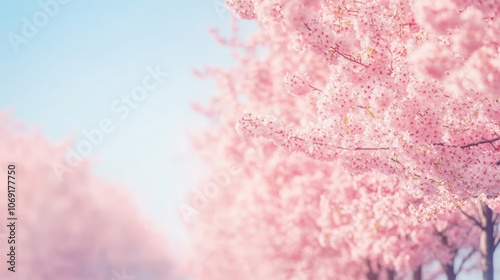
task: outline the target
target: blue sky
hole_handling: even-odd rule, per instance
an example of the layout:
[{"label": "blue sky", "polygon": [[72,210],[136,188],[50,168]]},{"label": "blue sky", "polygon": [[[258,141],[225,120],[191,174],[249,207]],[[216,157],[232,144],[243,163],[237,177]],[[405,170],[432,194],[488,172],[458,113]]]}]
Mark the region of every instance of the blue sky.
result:
[{"label": "blue sky", "polygon": [[[227,34],[230,20],[229,14],[215,10],[216,2],[197,0],[169,1],[152,0],[130,1],[90,1],[72,0],[65,4],[58,3],[59,10],[52,7],[53,14],[45,23],[40,15],[44,8],[36,1],[2,1],[0,7],[0,109],[12,109],[14,118],[25,122],[30,127],[40,127],[46,136],[58,142],[71,137],[77,142],[84,138],[82,131],[97,128],[102,119],[110,118],[116,126],[115,130],[105,136],[101,144],[94,147],[90,156],[99,159],[95,169],[101,176],[112,181],[127,184],[136,195],[140,209],[170,231],[174,240],[184,239],[184,231],[176,213],[178,204],[183,202],[183,191],[202,178],[193,177],[193,162],[184,156],[187,149],[185,132],[202,119],[191,111],[188,105],[192,100],[206,100],[214,91],[210,82],[199,80],[192,76],[192,69],[210,65],[228,66],[231,62],[228,50],[217,45],[206,30],[211,27],[219,28]],[[133,87],[139,85],[146,74],[146,67],[158,68],[169,73],[168,77],[135,108],[126,119],[120,120],[110,107],[122,94],[129,94]],[[22,31],[26,24],[24,18],[33,23],[37,20],[38,31],[27,30],[31,38],[25,38]],[[11,40],[16,36],[24,36],[22,43]],[[255,28],[250,24],[243,24],[243,31]],[[51,0],[40,0],[45,4]]]}]

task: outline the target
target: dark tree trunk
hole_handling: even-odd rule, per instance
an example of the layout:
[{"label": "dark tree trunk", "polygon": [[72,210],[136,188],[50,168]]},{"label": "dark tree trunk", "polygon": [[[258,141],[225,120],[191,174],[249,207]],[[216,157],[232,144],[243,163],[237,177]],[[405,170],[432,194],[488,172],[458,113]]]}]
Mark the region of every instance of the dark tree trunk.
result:
[{"label": "dark tree trunk", "polygon": [[445,272],[447,277],[447,280],[456,280],[456,275],[454,271],[454,265],[452,264],[446,264],[448,265],[444,265]]},{"label": "dark tree trunk", "polygon": [[367,280],[378,280],[378,275],[375,271],[374,273],[371,263],[371,261],[370,260],[366,260],[366,263],[368,270],[366,274],[366,276]]},{"label": "dark tree trunk", "polygon": [[413,280],[420,280],[424,279],[422,277],[422,266],[419,266],[413,273]]},{"label": "dark tree trunk", "polygon": [[394,270],[390,269],[388,269],[387,272],[387,279],[390,280],[395,280],[396,272]]},{"label": "dark tree trunk", "polygon": [[480,220],[479,221],[481,225],[480,247],[481,253],[481,268],[483,272],[483,280],[493,280],[494,276],[493,255],[495,247],[494,240],[494,229],[493,214],[491,209],[484,202],[478,203]]},{"label": "dark tree trunk", "polygon": [[378,275],[372,271],[368,272],[367,271],[366,278],[367,276],[367,280],[378,280]]}]

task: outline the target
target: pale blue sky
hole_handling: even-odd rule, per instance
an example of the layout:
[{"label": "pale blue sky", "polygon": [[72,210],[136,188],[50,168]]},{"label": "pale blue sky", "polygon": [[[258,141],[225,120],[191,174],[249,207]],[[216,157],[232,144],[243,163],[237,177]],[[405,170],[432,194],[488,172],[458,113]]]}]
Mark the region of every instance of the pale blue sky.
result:
[{"label": "pale blue sky", "polygon": [[[95,147],[90,156],[100,158],[95,171],[111,181],[126,183],[136,194],[141,208],[156,221],[169,229],[174,239],[182,239],[184,232],[177,216],[177,205],[183,201],[183,190],[202,178],[193,177],[192,165],[188,160],[178,161],[179,157],[187,149],[185,133],[190,126],[201,119],[188,108],[189,101],[205,100],[214,92],[210,82],[199,80],[192,76],[191,70],[206,65],[228,65],[232,62],[228,50],[217,45],[206,30],[211,27],[217,27],[227,34],[230,20],[229,13],[219,14],[210,0],[195,0],[169,1],[163,0],[117,1],[93,1],[72,0],[66,5],[59,4],[59,10],[25,43],[17,44],[17,53],[11,42],[12,34],[23,36],[24,16],[33,23],[33,16],[44,9],[35,1],[4,1],[0,3],[0,109],[9,108],[14,110],[13,117],[27,123],[30,127],[41,126],[45,135],[57,142],[72,135],[76,141],[83,139],[82,130],[96,129],[103,118],[111,118],[117,128],[103,139],[103,143]],[[111,103],[123,94],[128,95],[133,87],[140,84],[146,73],[146,67],[156,65],[170,74],[125,120],[120,120],[110,109]],[[249,24],[243,24],[243,31],[254,27]]]}]

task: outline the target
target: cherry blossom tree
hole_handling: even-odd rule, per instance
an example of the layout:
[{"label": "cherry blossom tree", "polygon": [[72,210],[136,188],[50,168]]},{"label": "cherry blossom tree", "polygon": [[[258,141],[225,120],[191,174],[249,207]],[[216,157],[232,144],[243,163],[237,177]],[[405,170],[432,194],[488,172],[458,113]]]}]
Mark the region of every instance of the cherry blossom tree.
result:
[{"label": "cherry blossom tree", "polygon": [[[226,5],[240,18],[257,21],[263,30],[251,40],[249,48],[264,47],[267,51],[264,58],[252,56],[260,62],[248,63],[251,58],[242,59],[242,65],[265,64],[268,69],[250,76],[236,77],[239,73],[231,74],[237,97],[244,92],[253,98],[263,98],[258,107],[240,106],[237,110],[244,111],[236,127],[244,136],[263,137],[292,152],[299,152],[321,161],[338,161],[353,174],[361,174],[374,170],[389,175],[397,175],[403,182],[400,186],[414,196],[426,196],[425,202],[412,206],[413,214],[423,219],[430,219],[438,213],[450,212],[465,200],[476,200],[480,210],[479,225],[484,234],[483,251],[483,267],[486,279],[492,278],[492,263],[494,244],[492,211],[487,202],[497,196],[500,177],[498,144],[500,139],[499,124],[500,103],[498,99],[500,67],[498,51],[499,18],[500,4],[496,1],[470,1],[448,0],[436,5],[434,1],[348,1],[329,1],[229,0]],[[284,93],[289,93],[287,100],[277,106],[276,101],[285,99]],[[298,102],[305,105],[290,106]]]},{"label": "cherry blossom tree", "polygon": [[11,236],[10,229],[6,228],[7,214],[7,191],[0,192],[0,197],[2,208],[0,212],[2,240],[0,251],[4,261],[10,250],[10,246],[15,246],[15,272],[7,271],[5,260],[0,274],[0,279],[38,280],[47,279],[108,279],[181,279],[177,274],[171,249],[165,244],[165,234],[155,226],[139,215],[132,196],[125,191],[124,187],[106,182],[92,175],[90,170],[91,162],[85,159],[77,166],[66,171],[60,179],[55,175],[52,162],[64,160],[68,144],[54,145],[39,133],[28,133],[21,123],[12,121],[7,113],[2,113],[0,117],[0,130],[2,136],[0,140],[0,165],[7,179],[7,166],[11,164],[15,165],[15,205],[16,226],[15,243],[7,244],[6,238]]},{"label": "cherry blossom tree", "polygon": [[[241,174],[216,195],[210,199],[207,207],[200,211],[195,221],[190,224],[190,230],[193,243],[193,257],[189,271],[193,272],[196,279],[293,279],[297,280],[314,279],[331,279],[341,274],[344,279],[358,279],[363,276],[363,270],[348,269],[357,266],[361,266],[365,264],[341,256],[341,252],[334,248],[320,245],[319,240],[321,230],[316,220],[320,215],[320,198],[328,181],[333,184],[332,177],[327,179],[325,174],[331,173],[331,165],[309,160],[299,155],[287,159],[285,151],[281,151],[270,145],[266,147],[256,146],[250,151],[242,150],[243,154],[231,153],[235,156],[244,156],[247,160],[240,165]],[[269,161],[261,161],[262,153],[265,149]],[[305,160],[309,165],[302,165],[299,160]]]},{"label": "cherry blossom tree", "polygon": [[[373,1],[366,2],[350,1],[228,1],[238,16],[280,25],[288,37],[284,38],[296,54],[313,53],[328,65],[327,82],[311,78],[317,70],[316,65],[304,62],[278,80],[293,95],[305,95],[308,87],[316,106],[315,119],[308,124],[296,124],[276,112],[248,108],[238,124],[238,128],[242,133],[254,136],[263,136],[292,151],[298,151],[321,160],[339,160],[355,174],[375,170],[407,178],[406,189],[415,194],[427,194],[436,198],[423,214],[431,215],[436,211],[455,206],[459,200],[481,196],[496,196],[498,179],[498,151],[495,144],[500,138],[497,134],[500,103],[491,97],[496,95],[495,87],[460,87],[458,83],[472,78],[453,65],[458,63],[467,69],[473,64],[481,65],[490,63],[487,54],[496,48],[494,37],[498,22],[494,16],[499,4],[491,1],[481,1],[481,5],[467,5],[466,1],[459,1],[432,14],[431,1]],[[422,61],[431,56],[454,57],[449,69],[440,69],[445,77],[440,79],[418,68],[444,67],[448,64],[433,63],[438,58],[430,58],[427,64]],[[485,35],[472,44],[463,33],[472,25],[471,12],[486,29]],[[429,22],[424,19],[437,13],[456,23]],[[484,80],[493,79],[499,72],[480,68]],[[454,49],[460,44],[470,44],[476,47],[465,54]],[[484,58],[475,64],[469,60],[479,59],[475,55]],[[494,52],[490,57],[493,61],[499,55]],[[439,31],[430,26],[439,25]],[[442,52],[436,51],[440,45]]]},{"label": "cherry blossom tree", "polygon": [[[390,279],[415,273],[415,279],[432,279],[430,275],[422,278],[421,267],[437,261],[443,266],[436,276],[443,273],[451,280],[462,270],[469,256],[456,268],[453,264],[459,250],[474,253],[477,248],[479,231],[460,211],[415,225],[408,210],[408,202],[412,197],[399,191],[398,180],[394,177],[389,178],[380,174],[371,174],[353,178],[336,165],[306,158],[299,154],[291,154],[268,143],[248,142],[238,137],[234,130],[224,129],[225,133],[211,139],[210,143],[224,143],[224,139],[233,139],[237,145],[234,150],[228,151],[209,144],[205,145],[206,159],[210,166],[222,156],[229,158],[244,158],[240,163],[240,175],[232,179],[228,177],[224,178],[225,185],[217,194],[206,198],[209,204],[200,211],[194,222],[190,224],[194,250],[190,269],[197,278],[210,279],[336,279],[384,279],[376,277],[386,277]],[[473,211],[469,205],[463,205],[464,211]]]},{"label": "cherry blossom tree", "polygon": [[[436,275],[444,273],[449,280],[455,279],[458,274],[464,269],[466,265],[470,267],[468,260],[477,254],[479,231],[476,226],[457,210],[449,214],[440,214],[431,221],[427,221],[416,224],[410,219],[411,215],[408,210],[408,206],[414,203],[415,198],[399,190],[398,179],[394,177],[386,177],[374,173],[355,177],[341,189],[337,186],[329,193],[325,193],[321,200],[322,212],[321,222],[322,228],[321,242],[329,244],[333,247],[337,247],[341,244],[348,244],[347,251],[358,258],[370,260],[373,274],[380,274],[380,268],[384,268],[390,280],[402,272],[414,271],[414,279],[422,279],[421,268],[433,262],[440,262],[441,270],[437,271]],[[468,211],[474,211],[473,204],[469,204],[462,207]],[[426,275],[425,279],[432,279],[432,275]]]},{"label": "cherry blossom tree", "polygon": [[[262,28],[245,42],[235,38],[227,40],[216,34],[219,41],[232,49],[238,65],[228,70],[210,68],[197,74],[215,78],[219,91],[208,108],[196,108],[216,122],[209,132],[204,132],[203,137],[214,141],[196,142],[212,162],[227,157],[249,168],[238,187],[244,193],[246,176],[263,176],[261,172],[276,172],[276,166],[256,167],[256,161],[243,155],[250,138],[266,140],[264,147],[256,149],[264,155],[260,160],[273,159],[275,151],[269,144],[274,144],[287,160],[301,154],[324,164],[339,163],[354,177],[373,174],[397,178],[398,184],[392,186],[393,200],[401,203],[397,211],[406,212],[420,223],[413,229],[427,232],[427,236],[437,236],[441,246],[449,247],[448,260],[456,256],[459,249],[446,235],[449,230],[461,232],[460,237],[475,236],[479,244],[484,279],[493,279],[493,252],[498,243],[496,213],[500,181],[499,124],[500,112],[499,85],[500,65],[498,36],[500,29],[500,3],[490,0],[475,1],[449,0],[439,2],[424,0],[407,1],[391,0],[368,1],[342,0],[327,1],[321,0],[227,0],[226,5],[240,18],[257,22]],[[373,195],[374,205],[387,203],[381,195]],[[231,132],[234,125],[244,140]],[[464,224],[473,225],[473,229],[465,229]],[[355,210],[351,210],[349,217],[356,216]],[[324,182],[326,189],[335,187]],[[477,209],[471,208],[471,203],[477,203]],[[422,225],[432,220],[431,226]],[[401,226],[403,231],[412,227]],[[451,262],[440,259],[444,264]],[[359,188],[354,191],[361,195]]]}]

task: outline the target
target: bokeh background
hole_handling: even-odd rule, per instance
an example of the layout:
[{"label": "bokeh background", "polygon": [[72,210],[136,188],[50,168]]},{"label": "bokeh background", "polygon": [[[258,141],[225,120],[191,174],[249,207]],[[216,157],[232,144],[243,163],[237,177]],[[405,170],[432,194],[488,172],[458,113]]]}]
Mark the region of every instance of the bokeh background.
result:
[{"label": "bokeh background", "polygon": [[[219,46],[208,32],[209,28],[216,28],[229,35],[231,16],[219,1],[196,0],[178,1],[153,0],[135,1],[68,1],[26,1],[0,2],[0,110],[9,113],[11,118],[26,124],[26,131],[37,131],[54,143],[70,143],[69,148],[76,148],[74,144],[86,139],[83,132],[98,128],[101,121],[106,118],[111,119],[116,126],[84,159],[94,161],[91,170],[95,176],[116,184],[130,192],[142,216],[153,221],[155,227],[165,230],[170,251],[181,258],[189,244],[184,223],[179,216],[178,208],[185,200],[185,191],[203,179],[193,175],[200,166],[190,155],[187,133],[203,121],[188,105],[193,101],[204,102],[215,92],[212,82],[196,78],[191,71],[210,65],[231,65],[230,52]],[[170,75],[123,119],[111,109],[113,102],[131,93],[131,89],[141,84],[149,68],[158,68]],[[250,23],[240,25],[242,36],[256,28]],[[37,16],[48,7],[52,14],[46,19]],[[27,21],[33,24],[37,20],[36,30],[26,30]],[[31,38],[22,34],[27,31]]]},{"label": "bokeh background", "polygon": [[[231,16],[218,1],[197,0],[175,1],[150,0],[125,2],[121,1],[83,1],[73,0],[59,5],[60,9],[25,42],[13,44],[12,34],[22,36],[25,17],[32,22],[34,14],[44,10],[38,1],[10,1],[0,3],[0,32],[3,38],[0,43],[0,109],[9,110],[14,119],[22,121],[31,129],[40,129],[47,138],[57,142],[69,139],[75,143],[84,138],[83,131],[97,128],[103,118],[111,118],[116,126],[112,133],[105,135],[103,142],[94,147],[89,157],[96,159],[95,173],[108,180],[128,186],[134,194],[140,209],[161,226],[168,229],[172,243],[183,247],[186,243],[185,231],[176,207],[184,200],[184,190],[196,181],[195,172],[196,164],[189,155],[186,133],[203,120],[189,108],[189,102],[206,100],[215,92],[211,81],[196,79],[191,70],[208,65],[229,65],[231,61],[230,53],[218,45],[208,32],[208,28],[218,28],[222,34],[229,32]],[[127,118],[121,121],[111,109],[113,101],[130,94],[132,88],[142,82],[147,67],[158,67],[170,75],[129,113]],[[242,36],[255,28],[252,24],[244,23],[240,25]]]}]

